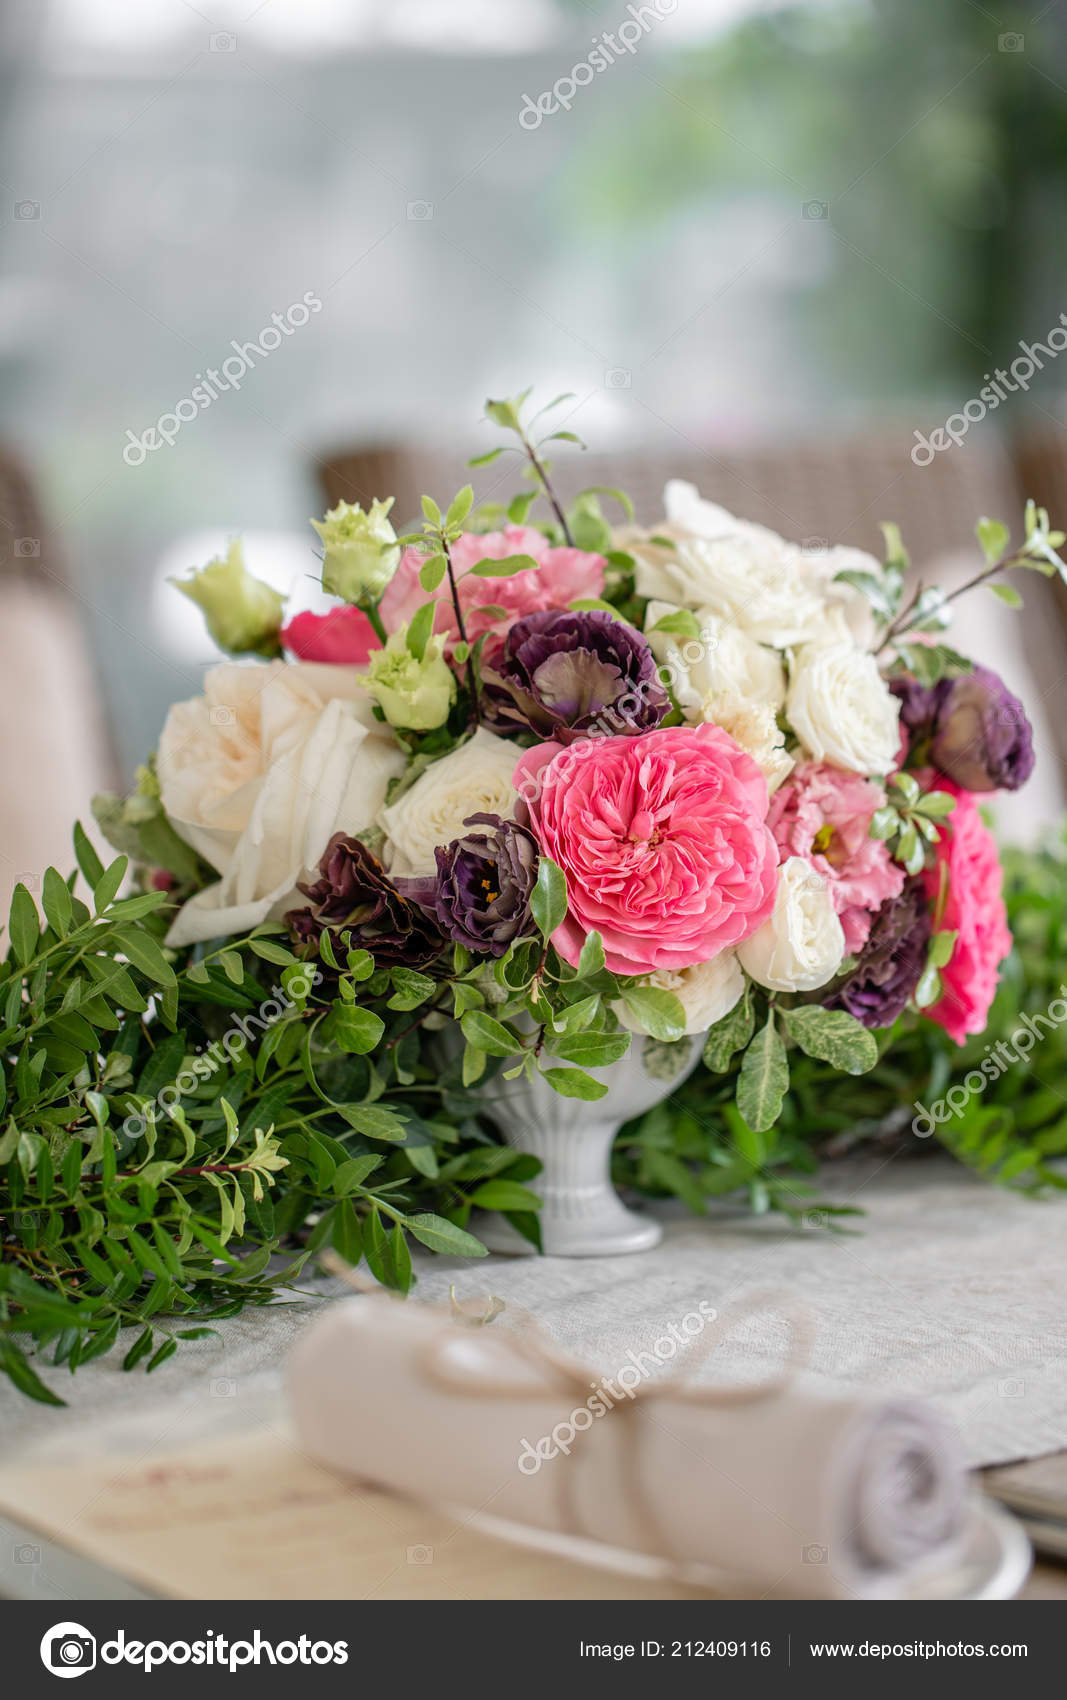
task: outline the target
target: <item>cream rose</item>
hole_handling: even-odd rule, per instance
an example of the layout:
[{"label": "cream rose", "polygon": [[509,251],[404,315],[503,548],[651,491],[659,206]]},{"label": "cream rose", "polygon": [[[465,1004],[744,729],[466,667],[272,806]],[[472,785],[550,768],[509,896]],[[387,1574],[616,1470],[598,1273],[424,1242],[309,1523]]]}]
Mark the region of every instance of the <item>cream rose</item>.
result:
[{"label": "cream rose", "polygon": [[737,949],[741,965],[752,978],[769,989],[786,992],[813,990],[827,983],[837,971],[845,955],[844,933],[826,880],[801,857],[791,857],[779,868],[774,910],[768,920]]},{"label": "cream rose", "polygon": [[313,869],[334,831],[358,832],[370,825],[382,805],[388,781],[403,770],[404,755],[374,716],[353,670],[339,666],[274,662],[264,665],[221,664],[207,672],[204,695],[172,706],[160,739],[157,762],[162,804],[177,833],[223,876],[219,882],[194,895],[182,908],[168,933],[168,944],[186,945],[221,935],[239,934],[284,911],[299,899],[295,883]]},{"label": "cream rose", "polygon": [[856,648],[847,639],[828,644],[804,646],[796,655],[786,705],[787,719],[806,750],[816,761],[826,761],[867,776],[888,774],[895,765],[899,746],[899,702],[891,693],[873,655]]},{"label": "cream rose", "polygon": [[[723,951],[709,961],[679,970],[659,970],[639,980],[640,985],[667,991],[679,999],[686,1016],[686,1034],[691,1036],[703,1033],[732,1010],[744,992],[745,980],[734,951]],[[612,1005],[622,1025],[633,1032],[647,1032],[620,1000]]]},{"label": "cream rose", "polygon": [[518,796],[512,779],[520,752],[514,745],[480,728],[468,742],[432,764],[393,804],[381,810],[379,820],[388,837],[390,872],[409,877],[435,872],[434,848],[446,845],[461,834],[464,820],[474,813],[494,813],[504,818],[511,817]]}]

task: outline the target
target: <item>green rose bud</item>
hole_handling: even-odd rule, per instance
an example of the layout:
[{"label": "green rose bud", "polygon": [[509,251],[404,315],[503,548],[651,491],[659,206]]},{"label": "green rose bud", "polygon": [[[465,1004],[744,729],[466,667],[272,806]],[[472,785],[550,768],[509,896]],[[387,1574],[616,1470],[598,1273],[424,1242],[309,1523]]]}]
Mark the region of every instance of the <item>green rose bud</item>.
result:
[{"label": "green rose bud", "polygon": [[388,518],[394,498],[384,501],[374,500],[366,513],[360,505],[341,502],[328,512],[324,522],[311,521],[325,547],[322,576],[323,589],[351,604],[377,603],[395,573],[401,554],[394,529]]},{"label": "green rose bud", "polygon": [[279,635],[285,598],[267,584],[248,573],[244,566],[242,541],[236,538],[225,556],[216,558],[184,580],[172,579],[172,583],[203,611],[210,636],[221,649],[231,654],[254,653],[271,659],[281,653]]},{"label": "green rose bud", "polygon": [[444,636],[430,637],[421,656],[416,655],[408,645],[408,629],[406,625],[392,634],[383,649],[372,653],[367,674],[361,680],[380,705],[389,724],[399,729],[429,731],[444,724],[456,695],[456,679],[443,657]]}]

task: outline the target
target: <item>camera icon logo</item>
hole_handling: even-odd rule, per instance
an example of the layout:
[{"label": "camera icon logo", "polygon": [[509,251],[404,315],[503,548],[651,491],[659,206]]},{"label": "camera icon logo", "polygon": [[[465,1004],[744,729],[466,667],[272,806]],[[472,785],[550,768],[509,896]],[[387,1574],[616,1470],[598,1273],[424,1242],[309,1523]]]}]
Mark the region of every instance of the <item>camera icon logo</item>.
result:
[{"label": "camera icon logo", "polygon": [[997,1385],[997,1392],[1001,1397],[1010,1398],[1022,1398],[1025,1393],[1025,1383],[1019,1379],[1012,1378],[1001,1381]]},{"label": "camera icon logo", "polygon": [[826,221],[829,217],[829,203],[824,200],[809,200],[802,205],[802,219],[817,221]]},{"label": "camera icon logo", "polygon": [[1004,53],[1023,53],[1025,46],[1025,38],[1023,34],[1015,32],[1002,33],[998,38],[998,51]]},{"label": "camera icon logo", "polygon": [[804,1563],[823,1564],[828,1563],[828,1548],[821,1544],[810,1544],[803,1548],[802,1557]]},{"label": "camera icon logo", "polygon": [[234,53],[237,49],[237,37],[234,33],[222,31],[212,34],[209,40],[209,47],[211,52],[220,53]]},{"label": "camera icon logo", "polygon": [[236,722],[236,714],[231,706],[219,704],[212,707],[209,712],[209,720],[212,725],[218,727],[233,726]]},{"label": "camera icon logo", "polygon": [[611,368],[606,370],[604,380],[605,387],[609,389],[630,389],[633,375],[629,369],[619,368]]},{"label": "camera icon logo", "polygon": [[21,537],[14,540],[13,552],[16,558],[40,558],[40,539]]},{"label": "camera icon logo", "polygon": [[434,215],[434,204],[424,201],[418,200],[408,202],[406,211],[408,220],[431,220]]},{"label": "camera icon logo", "polygon": [[433,1548],[423,1545],[414,1545],[406,1548],[406,1560],[408,1564],[428,1564],[433,1562],[434,1554]]},{"label": "camera icon logo", "polygon": [[215,1378],[210,1385],[211,1396],[226,1398],[235,1397],[237,1392],[237,1382],[231,1378]]},{"label": "camera icon logo", "polygon": [[72,1622],[63,1622],[52,1627],[42,1638],[40,1650],[42,1662],[52,1674],[65,1679],[79,1676],[96,1667],[96,1639],[83,1625]]},{"label": "camera icon logo", "polygon": [[36,221],[40,219],[41,209],[40,203],[28,200],[14,202],[14,219],[22,221]]},{"label": "camera icon logo", "polygon": [[13,1562],[20,1565],[39,1565],[41,1561],[41,1547],[33,1545],[24,1544],[14,1547],[13,1552]]}]

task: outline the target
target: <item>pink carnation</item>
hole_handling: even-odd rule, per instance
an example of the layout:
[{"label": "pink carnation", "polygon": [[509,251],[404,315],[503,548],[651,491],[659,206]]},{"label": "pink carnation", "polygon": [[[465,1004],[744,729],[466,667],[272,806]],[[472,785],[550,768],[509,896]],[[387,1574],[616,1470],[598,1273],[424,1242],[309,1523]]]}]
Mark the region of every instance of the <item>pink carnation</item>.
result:
[{"label": "pink carnation", "polygon": [[945,995],[925,1013],[962,1046],[968,1035],[982,1032],[997,987],[999,965],[1013,946],[1002,895],[1002,874],[995,839],[982,821],[975,796],[939,774],[938,788],[955,794],[957,801],[948,823],[939,833],[936,865],[924,873],[927,896],[936,904],[944,866],[948,873],[948,897],[939,930],[958,931],[952,959],[941,972]]},{"label": "pink carnation", "polygon": [[[505,633],[518,617],[552,608],[565,608],[572,600],[602,596],[606,563],[602,556],[569,547],[551,547],[542,533],[533,527],[509,526],[504,531],[485,534],[463,534],[452,547],[452,557],[468,640],[475,641],[483,632]],[[426,554],[413,547],[406,550],[380,604],[380,614],[388,632],[407,622],[428,598],[418,579]],[[470,576],[470,568],[484,558],[501,559],[522,553],[538,560],[538,567],[500,578]],[[455,637],[459,636],[447,578],[434,594],[438,602],[434,630]],[[487,615],[476,610],[489,605],[506,610],[503,616]]]},{"label": "pink carnation", "polygon": [[515,771],[515,783],[543,852],[562,868],[567,878],[569,912],[551,941],[564,959],[575,966],[586,935],[594,929],[602,934],[608,969],[627,976],[700,964],[749,937],[772,913],[776,889],[777,849],[765,820],[768,804],[767,785],[754,761],[718,726],[703,724],[658,730],[639,738],[619,736],[586,741],[566,748],[549,741],[522,753]]},{"label": "pink carnation", "polygon": [[280,636],[284,647],[301,661],[340,664],[365,664],[371,652],[381,646],[366,614],[356,607],[341,605],[323,615],[308,611],[296,614],[281,630]]},{"label": "pink carnation", "polygon": [[771,802],[768,824],[779,846],[782,861],[798,855],[828,880],[832,899],[843,928],[847,953],[856,955],[868,938],[874,914],[886,900],[899,896],[904,886],[904,871],[891,860],[885,843],[869,836],[870,821],[875,811],[884,806],[887,798],[879,786],[857,774],[824,763],[808,762],[799,765]]}]

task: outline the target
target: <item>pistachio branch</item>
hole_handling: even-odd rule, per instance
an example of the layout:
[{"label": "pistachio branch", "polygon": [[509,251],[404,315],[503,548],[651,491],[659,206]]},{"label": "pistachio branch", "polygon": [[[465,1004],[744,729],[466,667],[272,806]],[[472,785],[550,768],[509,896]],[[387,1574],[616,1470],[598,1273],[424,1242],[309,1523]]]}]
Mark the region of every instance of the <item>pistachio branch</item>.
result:
[{"label": "pistachio branch", "polygon": [[557,497],[547,471],[536,450],[520,425],[518,432],[520,440],[559,524],[566,542],[571,548],[576,545],[563,509]]},{"label": "pistachio branch", "polygon": [[[998,574],[1012,567],[1022,564],[1026,558],[1022,551],[1012,551],[1004,554],[995,562],[952,591],[945,594],[940,601],[939,607],[945,607]],[[896,638],[908,633],[912,617],[924,593],[924,583],[920,580],[907,604],[900,614],[888,628],[879,653],[891,645]]]}]

